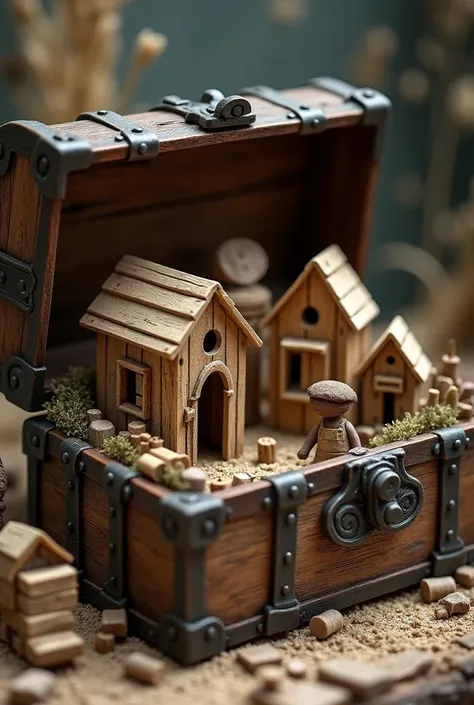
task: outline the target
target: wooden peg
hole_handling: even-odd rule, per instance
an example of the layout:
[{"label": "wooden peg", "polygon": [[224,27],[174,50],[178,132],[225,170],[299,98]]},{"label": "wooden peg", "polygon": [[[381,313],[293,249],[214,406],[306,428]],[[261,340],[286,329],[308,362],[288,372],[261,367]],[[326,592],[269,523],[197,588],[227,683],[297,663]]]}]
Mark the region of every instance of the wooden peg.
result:
[{"label": "wooden peg", "polygon": [[156,483],[161,483],[163,476],[163,472],[166,465],[165,461],[152,455],[149,453],[145,453],[139,457],[136,465],[138,472],[143,474]]},{"label": "wooden peg", "polygon": [[88,432],[88,439],[91,446],[98,449],[102,448],[105,440],[115,436],[115,427],[110,421],[102,420],[95,420],[90,424]]},{"label": "wooden peg", "polygon": [[144,684],[156,686],[163,680],[166,672],[166,667],[163,661],[151,656],[138,652],[132,652],[126,659],[124,664],[126,676]]},{"label": "wooden peg", "polygon": [[442,368],[442,375],[449,377],[456,381],[458,375],[458,371],[459,365],[461,361],[459,356],[456,355],[456,343],[454,339],[450,339],[448,342],[448,350],[447,354],[443,355],[442,360],[443,365]]},{"label": "wooden peg", "polygon": [[456,591],[456,584],[454,579],[450,576],[444,577],[423,579],[420,584],[421,597],[425,602],[430,603],[438,600]]},{"label": "wooden peg", "polygon": [[277,443],[275,439],[271,437],[262,437],[257,440],[258,456],[258,463],[271,464],[276,462],[276,451]]},{"label": "wooden peg", "polygon": [[455,409],[456,409],[459,401],[459,392],[456,386],[452,385],[447,391],[445,395],[443,400],[444,404],[448,405]]},{"label": "wooden peg", "polygon": [[434,388],[430,388],[428,392],[428,398],[426,402],[426,406],[435,406],[440,403],[439,402],[440,398],[440,394],[439,390]]},{"label": "wooden peg", "polygon": [[440,393],[440,399],[443,400],[446,393],[451,386],[453,386],[453,380],[451,377],[447,377],[442,375],[438,375],[436,382],[436,387]]},{"label": "wooden peg", "polygon": [[315,636],[320,640],[326,639],[327,638],[338,631],[343,628],[343,615],[337,610],[332,609],[312,618],[310,622],[310,633]]},{"label": "wooden peg", "polygon": [[120,431],[118,435],[118,436],[126,438],[129,440],[131,439],[131,433],[128,431]]},{"label": "wooden peg", "polygon": [[190,467],[183,470],[181,477],[182,481],[188,484],[190,491],[197,492],[204,492],[206,484],[207,479],[207,475],[201,468],[195,467]]},{"label": "wooden peg", "polygon": [[458,412],[458,420],[470,420],[473,415],[473,404],[464,402],[459,402],[457,406]]},{"label": "wooden peg", "polygon": [[146,426],[145,422],[136,420],[135,421],[129,422],[128,425],[128,430],[132,435],[139,435],[139,437],[142,433],[146,433]]},{"label": "wooden peg", "polygon": [[223,477],[216,479],[210,481],[210,492],[214,492],[226,489],[232,486],[232,478]]},{"label": "wooden peg", "polygon": [[464,381],[460,389],[460,401],[470,403],[474,397],[474,383],[470,381]]},{"label": "wooden peg", "polygon": [[102,412],[98,409],[90,409],[86,412],[88,424],[90,427],[90,424],[94,421],[100,421],[102,418]]}]

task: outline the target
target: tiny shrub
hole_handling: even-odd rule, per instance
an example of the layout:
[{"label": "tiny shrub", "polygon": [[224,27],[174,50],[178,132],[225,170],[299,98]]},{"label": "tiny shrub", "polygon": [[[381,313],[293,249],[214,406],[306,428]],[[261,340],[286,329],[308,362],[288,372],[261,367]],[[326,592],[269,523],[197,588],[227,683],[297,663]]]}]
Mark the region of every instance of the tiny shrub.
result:
[{"label": "tiny shrub", "polygon": [[406,412],[404,418],[385,425],[381,434],[376,436],[370,441],[370,445],[374,447],[385,445],[390,443],[409,439],[436,429],[449,427],[457,424],[458,411],[445,403],[432,406],[426,406],[421,410],[413,414]]},{"label": "tiny shrub", "polygon": [[44,405],[46,412],[47,419],[55,423],[57,428],[68,437],[74,437],[87,440],[88,431],[87,410],[94,407],[94,392],[95,372],[94,368],[78,367],[72,367],[68,372],[54,380],[51,385],[52,393],[52,399]]},{"label": "tiny shrub", "polygon": [[102,452],[111,459],[121,463],[126,466],[134,468],[139,458],[139,453],[137,448],[133,445],[129,439],[123,436],[115,436],[105,440]]}]

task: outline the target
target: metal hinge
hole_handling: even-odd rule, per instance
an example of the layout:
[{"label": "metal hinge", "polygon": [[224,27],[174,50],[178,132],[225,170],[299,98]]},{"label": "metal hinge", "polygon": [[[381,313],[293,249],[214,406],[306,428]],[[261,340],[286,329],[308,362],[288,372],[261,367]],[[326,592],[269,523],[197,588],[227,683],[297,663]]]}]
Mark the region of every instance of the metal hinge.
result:
[{"label": "metal hinge", "polygon": [[21,357],[11,357],[1,368],[1,390],[8,401],[21,408],[28,411],[39,411],[43,408],[43,404],[45,400],[45,389],[46,367],[34,367]]},{"label": "metal hinge", "polygon": [[389,453],[378,454],[346,463],[343,469],[343,487],[325,505],[323,515],[326,532],[333,542],[341,546],[349,546],[360,545],[374,530],[385,531],[399,531],[407,527],[415,520],[422,508],[424,497],[423,485],[406,471],[404,462],[405,452],[402,448],[397,448]]},{"label": "metal hinge", "polygon": [[304,135],[313,134],[317,134],[325,130],[326,124],[326,116],[323,110],[319,108],[313,108],[306,104],[300,103],[288,97],[281,92],[270,87],[261,85],[243,89],[241,92],[245,95],[253,96],[282,107],[290,112],[286,115],[288,119],[299,119],[300,123],[300,134]]},{"label": "metal hinge", "polygon": [[469,442],[463,429],[459,425],[435,431],[437,438],[433,446],[433,454],[439,458],[439,520],[436,550],[433,554],[433,576],[451,575],[456,568],[467,563],[467,554],[463,540],[458,536],[459,514],[459,496],[461,459],[465,452]]},{"label": "metal hinge", "polygon": [[126,570],[125,559],[126,555],[125,544],[126,539],[125,514],[125,506],[131,498],[132,490],[130,482],[138,473],[134,470],[118,463],[112,462],[104,468],[102,478],[102,485],[109,497],[109,551],[108,578],[104,586],[104,592],[115,600],[117,604],[123,605],[127,602],[126,585]]},{"label": "metal hinge", "polygon": [[151,111],[163,110],[184,116],[186,123],[199,125],[203,130],[216,130],[249,126],[256,121],[256,116],[252,111],[252,106],[247,99],[239,95],[234,95],[226,97],[219,90],[209,89],[203,93],[200,103],[172,95],[165,96],[158,105],[154,106]]},{"label": "metal hinge", "polygon": [[36,280],[33,271],[32,265],[12,257],[4,252],[0,251],[0,297],[15,305],[21,310],[30,313],[33,309],[33,298],[32,294],[36,284]]},{"label": "metal hinge", "polygon": [[306,501],[308,496],[308,485],[303,474],[296,471],[292,471],[282,474],[265,478],[272,484],[274,497],[270,498],[271,502],[264,502],[263,506],[275,506],[276,510],[273,553],[274,557],[273,570],[273,579],[271,595],[271,603],[264,608],[264,618],[261,633],[266,636],[288,631],[299,626],[300,620],[300,606],[295,595],[295,567],[297,543],[297,531],[298,527],[297,514],[298,507]]},{"label": "metal hinge", "polygon": [[107,127],[119,133],[115,138],[116,142],[125,142],[129,145],[130,149],[128,161],[134,161],[152,158],[158,155],[159,149],[159,140],[157,134],[131,121],[127,118],[111,110],[101,110],[94,112],[88,112],[80,114],[75,121],[89,120]]},{"label": "metal hinge", "polygon": [[348,108],[357,107],[364,109],[363,125],[376,127],[378,132],[375,142],[374,149],[374,158],[380,158],[383,144],[383,140],[388,118],[391,108],[391,102],[388,97],[378,91],[368,87],[357,88],[341,80],[327,77],[309,79],[309,84],[314,86],[319,89],[341,96]]},{"label": "metal hinge", "polygon": [[80,572],[83,568],[82,553],[81,549],[82,543],[82,489],[80,475],[85,471],[85,464],[81,457],[84,450],[91,448],[89,444],[77,438],[66,438],[60,445],[59,455],[61,466],[66,473],[66,549],[74,556],[76,568]]}]

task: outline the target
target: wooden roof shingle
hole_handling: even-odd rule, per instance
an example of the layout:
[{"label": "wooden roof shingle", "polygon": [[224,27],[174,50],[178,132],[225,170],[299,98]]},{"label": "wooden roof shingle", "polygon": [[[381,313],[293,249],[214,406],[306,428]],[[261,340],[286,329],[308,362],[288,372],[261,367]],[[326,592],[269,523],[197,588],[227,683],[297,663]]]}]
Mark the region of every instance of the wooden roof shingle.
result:
[{"label": "wooden roof shingle", "polygon": [[263,321],[263,325],[268,325],[275,317],[314,270],[319,272],[328,289],[353,329],[361,330],[374,320],[381,311],[340,248],[336,245],[332,245],[310,260],[300,275],[279,300]]},{"label": "wooden roof shingle", "polygon": [[11,582],[15,577],[17,573],[34,555],[39,548],[45,548],[59,559],[67,563],[73,563],[73,556],[47,535],[44,531],[16,521],[9,521],[0,532],[0,580]]},{"label": "wooden roof shingle", "polygon": [[188,337],[193,327],[214,295],[227,314],[254,345],[261,347],[262,341],[240,313],[218,282],[192,275],[136,257],[125,255],[103,285],[101,292],[91,304],[80,321],[81,325],[94,331],[106,334],[155,352],[169,359],[175,359]]}]

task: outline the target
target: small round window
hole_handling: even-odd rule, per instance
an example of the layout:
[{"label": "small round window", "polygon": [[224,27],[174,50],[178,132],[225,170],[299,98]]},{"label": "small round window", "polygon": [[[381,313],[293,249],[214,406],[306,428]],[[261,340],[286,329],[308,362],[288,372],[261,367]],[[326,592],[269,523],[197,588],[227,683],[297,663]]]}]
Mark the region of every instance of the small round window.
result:
[{"label": "small round window", "polygon": [[319,314],[316,308],[312,307],[313,306],[308,306],[303,310],[302,315],[302,319],[303,323],[307,326],[314,326],[318,323],[319,319]]},{"label": "small round window", "polygon": [[386,358],[386,363],[391,366],[392,366],[395,364],[396,360],[394,356],[392,355],[388,355]]},{"label": "small round window", "polygon": [[218,351],[221,346],[221,337],[218,331],[214,330],[210,330],[205,334],[203,342],[203,348],[206,353],[210,355],[214,354]]}]

